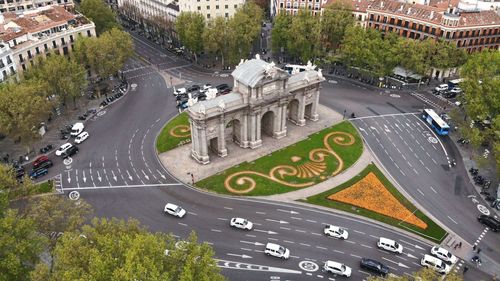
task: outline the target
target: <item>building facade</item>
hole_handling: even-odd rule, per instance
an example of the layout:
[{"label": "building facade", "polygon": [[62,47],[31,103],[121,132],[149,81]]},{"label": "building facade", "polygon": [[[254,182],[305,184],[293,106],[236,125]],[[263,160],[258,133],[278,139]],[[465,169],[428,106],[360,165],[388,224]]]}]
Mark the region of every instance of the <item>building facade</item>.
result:
[{"label": "building facade", "polygon": [[500,43],[500,16],[492,10],[471,12],[466,12],[451,8],[445,9],[429,6],[414,4],[416,5],[392,1],[385,1],[377,0],[370,5],[367,9],[367,27],[377,29],[383,32],[396,32],[399,36],[414,39],[422,39],[431,38],[445,40],[457,45],[460,48],[464,48],[469,52],[480,51],[484,49],[493,49],[498,50]]},{"label": "building facade", "polygon": [[254,149],[264,145],[263,135],[279,139],[287,136],[287,121],[296,126],[305,126],[307,122],[319,120],[317,110],[319,103],[320,83],[325,80],[320,70],[316,71],[314,66],[308,64],[308,68],[304,71],[290,75],[285,71],[277,67],[272,63],[268,63],[258,58],[240,63],[232,73],[234,80],[234,87],[231,93],[208,100],[199,102],[189,107],[188,111],[191,133],[191,156],[200,164],[209,164],[211,155],[222,157],[228,155],[227,142],[235,142],[239,147]]},{"label": "building facade", "polygon": [[177,17],[179,13],[179,3],[175,0],[118,0],[118,5],[119,11],[125,15],[129,18],[137,22],[141,22],[142,19],[150,19],[159,18],[173,22],[174,22]]},{"label": "building facade", "polygon": [[15,62],[13,58],[11,49],[10,49],[9,45],[5,44],[0,44],[0,82],[1,82],[5,81],[8,77],[15,74],[16,72],[16,67]]},{"label": "building facade", "polygon": [[245,4],[245,0],[183,0],[179,0],[179,6],[180,12],[196,12],[200,13],[208,20],[221,16],[227,18],[229,18],[233,16],[238,8]]},{"label": "building facade", "polygon": [[17,72],[21,72],[27,69],[30,65],[34,65],[36,57],[50,55],[51,52],[67,55],[73,50],[73,44],[78,37],[89,37],[96,36],[94,23],[90,21],[81,15],[67,11],[63,6],[54,5],[52,6],[47,6],[20,13],[7,12],[0,15],[0,38],[11,50],[13,59]]},{"label": "building facade", "polygon": [[70,6],[74,6],[73,0],[0,0],[0,13],[9,12],[22,11],[34,9],[41,7],[48,6],[56,4]]}]

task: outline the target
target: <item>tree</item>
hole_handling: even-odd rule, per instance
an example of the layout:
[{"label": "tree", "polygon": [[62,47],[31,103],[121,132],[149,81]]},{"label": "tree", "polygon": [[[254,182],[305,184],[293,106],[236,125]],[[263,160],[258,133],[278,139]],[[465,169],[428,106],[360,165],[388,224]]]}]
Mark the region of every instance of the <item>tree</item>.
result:
[{"label": "tree", "polygon": [[0,87],[0,127],[5,134],[14,139],[19,139],[25,145],[28,150],[32,142],[40,137],[38,130],[40,126],[40,122],[47,119],[51,111],[51,102],[47,100],[44,94],[45,84],[41,81],[26,81],[19,84],[6,84]]},{"label": "tree", "polygon": [[93,21],[96,27],[96,33],[99,35],[114,28],[118,28],[119,24],[117,23],[115,14],[107,4],[102,0],[83,0],[80,5],[80,9],[83,15]]},{"label": "tree", "polygon": [[274,19],[274,24],[271,33],[271,39],[272,49],[273,53],[280,53],[282,48],[284,52],[285,48],[288,46],[290,38],[289,33],[291,26],[292,20],[292,16],[286,13],[280,13]]},{"label": "tree", "polygon": [[181,43],[195,55],[195,59],[197,59],[197,55],[203,50],[203,35],[205,27],[205,21],[203,16],[201,13],[193,12],[181,12],[177,18],[175,24],[176,30]]},{"label": "tree", "polygon": [[252,45],[260,35],[262,18],[263,18],[263,13],[259,6],[258,6],[253,2],[249,1],[237,9],[233,17],[229,19],[228,25],[230,32],[229,40],[230,44],[229,52],[228,56],[231,63],[237,63],[240,59],[245,58],[249,55],[252,48]]},{"label": "tree", "polygon": [[9,200],[15,200],[25,196],[29,195],[37,188],[35,184],[31,181],[26,174],[22,182],[19,182],[16,178],[14,171],[10,165],[0,164],[0,217],[3,211],[7,208]]},{"label": "tree", "polygon": [[221,57],[222,65],[223,67],[225,64],[225,58],[227,57],[229,45],[230,35],[230,31],[227,22],[225,18],[219,16],[213,20],[208,23],[204,31],[203,35],[203,39],[205,51],[213,55]]},{"label": "tree", "polygon": [[35,227],[32,220],[19,217],[16,210],[10,209],[5,212],[4,216],[0,217],[0,280],[29,280],[29,273],[34,267],[39,260],[39,256],[45,247],[46,242],[45,238],[37,234]]},{"label": "tree", "polygon": [[319,45],[320,47],[320,29],[319,18],[313,15],[310,10],[304,9],[300,9],[297,15],[293,16],[290,30],[294,31],[289,33],[289,39],[287,47],[291,55],[300,59],[304,63],[314,58],[320,54]]},{"label": "tree", "polygon": [[211,247],[206,244],[197,244],[195,236],[191,236],[187,243],[175,243],[174,236],[161,233],[150,233],[135,220],[126,221],[115,219],[99,219],[95,218],[90,225],[83,226],[81,230],[66,232],[59,240],[54,251],[54,264],[52,272],[48,273],[44,266],[39,266],[32,276],[34,280],[86,280],[208,280],[225,280],[216,266]]},{"label": "tree", "polygon": [[129,34],[118,29],[115,28],[104,33],[99,38],[91,37],[78,39],[75,44],[75,50],[73,53],[74,58],[81,63],[89,67],[94,74],[101,78],[106,79],[112,75],[114,75],[122,68],[124,64],[133,54],[133,45],[132,40]]},{"label": "tree", "polygon": [[341,42],[344,37],[346,29],[351,26],[355,25],[355,20],[352,14],[352,7],[351,3],[344,0],[339,0],[341,1],[336,1],[326,6],[324,10],[320,20],[321,28],[321,36],[323,47],[327,50],[332,50],[335,52],[338,48]]},{"label": "tree", "polygon": [[52,54],[52,55],[46,58],[41,58],[36,65],[25,74],[26,79],[36,79],[47,83],[43,83],[46,87],[45,91],[49,97],[53,95],[58,96],[60,101],[66,106],[68,97],[73,100],[74,107],[76,107],[76,100],[80,97],[87,86],[86,72],[84,67],[75,60],[69,60],[66,56]]}]

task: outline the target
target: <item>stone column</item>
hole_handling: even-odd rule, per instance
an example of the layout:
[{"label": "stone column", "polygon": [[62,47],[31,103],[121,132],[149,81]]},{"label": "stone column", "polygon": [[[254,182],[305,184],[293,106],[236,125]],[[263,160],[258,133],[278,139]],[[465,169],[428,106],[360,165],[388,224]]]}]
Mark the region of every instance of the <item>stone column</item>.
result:
[{"label": "stone column", "polygon": [[241,136],[240,147],[244,148],[249,147],[248,132],[248,115],[246,114],[244,114],[242,118],[242,126],[241,128],[242,132]]},{"label": "stone column", "polygon": [[319,119],[319,114],[317,113],[317,109],[319,102],[319,88],[314,94],[314,96],[311,111],[311,115],[309,119],[312,121],[318,121]]},{"label": "stone column", "polygon": [[287,108],[288,104],[284,103],[282,107],[282,113],[281,115],[282,119],[281,126],[281,131],[285,131],[285,135],[287,130],[286,124],[287,122]]},{"label": "stone column", "polygon": [[222,114],[220,119],[219,121],[219,125],[218,144],[218,154],[220,157],[224,157],[227,156],[227,151],[225,137],[225,127],[224,122],[225,124],[224,114]]},{"label": "stone column", "polygon": [[206,131],[206,126],[205,123],[201,129],[200,136],[200,142],[201,148],[200,159],[202,164],[208,164],[209,162],[208,149]]},{"label": "stone column", "polygon": [[250,148],[254,149],[262,145],[262,141],[260,137],[260,120],[258,120],[258,119],[260,115],[259,113],[252,112],[250,116],[250,141]]},{"label": "stone column", "polygon": [[305,102],[306,96],[305,98],[305,93],[301,93],[299,99],[298,113],[296,125],[300,126],[304,126],[305,124],[305,120],[304,116],[305,110]]},{"label": "stone column", "polygon": [[[286,104],[284,104],[278,103],[277,112],[278,113],[275,119],[275,123],[273,135],[274,138],[279,139],[285,136],[286,136],[286,131],[283,130],[284,125],[283,124],[283,107],[286,107]],[[285,121],[286,123],[286,119],[285,117]]]}]

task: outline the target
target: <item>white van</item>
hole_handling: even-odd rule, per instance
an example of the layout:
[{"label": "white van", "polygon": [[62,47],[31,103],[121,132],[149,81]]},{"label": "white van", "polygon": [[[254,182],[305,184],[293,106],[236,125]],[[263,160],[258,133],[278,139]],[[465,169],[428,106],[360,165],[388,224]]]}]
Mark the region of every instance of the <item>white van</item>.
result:
[{"label": "white van", "polygon": [[269,255],[284,259],[288,259],[290,256],[290,251],[286,248],[277,244],[273,243],[267,243],[265,249],[264,253],[268,255]]},{"label": "white van", "polygon": [[381,237],[380,237],[378,242],[377,243],[378,248],[397,253],[401,254],[403,250],[403,248],[400,244],[393,240]]},{"label": "white van", "polygon": [[72,128],[71,131],[70,135],[73,137],[75,137],[79,135],[79,134],[83,132],[84,128],[84,127],[83,123],[82,123],[78,122],[80,123],[75,123]]},{"label": "white van", "polygon": [[425,267],[431,268],[438,272],[442,274],[447,274],[450,270],[450,266],[440,259],[427,254],[425,254],[423,258],[421,260],[421,265]]}]

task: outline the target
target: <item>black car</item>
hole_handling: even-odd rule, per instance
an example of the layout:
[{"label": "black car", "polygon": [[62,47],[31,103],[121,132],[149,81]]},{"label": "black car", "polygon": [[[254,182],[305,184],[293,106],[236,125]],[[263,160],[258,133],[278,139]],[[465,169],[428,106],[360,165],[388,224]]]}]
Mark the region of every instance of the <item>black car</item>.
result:
[{"label": "black car", "polygon": [[193,92],[198,91],[200,90],[200,86],[198,85],[194,85],[190,86],[187,90],[188,94],[189,93]]},{"label": "black car", "polygon": [[229,88],[229,85],[227,84],[221,84],[217,86],[216,85],[216,89],[220,92],[224,91],[224,90]]},{"label": "black car", "polygon": [[47,169],[53,166],[53,162],[51,160],[47,160],[47,161],[42,162],[37,165],[36,168],[34,165],[34,169],[38,170],[39,169]]},{"label": "black car", "polygon": [[367,258],[362,258],[360,263],[360,267],[364,269],[369,270],[378,274],[385,277],[389,272],[389,268],[385,265],[375,260]]},{"label": "black car", "polygon": [[77,148],[79,147],[73,146],[69,148],[63,153],[61,155],[62,158],[65,159],[78,153],[79,149]]},{"label": "black car", "polygon": [[13,167],[14,171],[15,174],[17,179],[18,179],[22,178],[25,174],[25,172],[24,168],[20,166],[15,166],[17,167]]},{"label": "black car", "polygon": [[496,232],[500,230],[500,221],[491,216],[483,215],[481,215],[477,218],[480,223],[486,226],[492,230],[492,231]]}]

